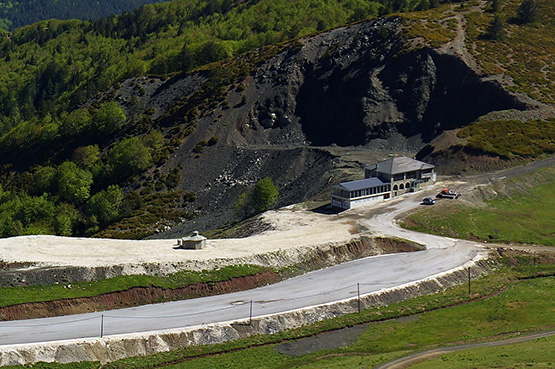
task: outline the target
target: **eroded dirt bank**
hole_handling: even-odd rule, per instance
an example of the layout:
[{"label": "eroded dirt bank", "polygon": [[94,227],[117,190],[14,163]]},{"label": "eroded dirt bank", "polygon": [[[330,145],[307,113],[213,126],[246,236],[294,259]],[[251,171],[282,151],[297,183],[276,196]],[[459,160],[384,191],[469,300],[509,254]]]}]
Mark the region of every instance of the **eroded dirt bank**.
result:
[{"label": "eroded dirt bank", "polygon": [[[0,365],[23,365],[41,361],[65,363],[84,361],[98,361],[104,363],[132,356],[148,355],[196,345],[220,343],[259,334],[269,334],[358,311],[358,302],[356,297],[348,300],[267,316],[254,317],[251,321],[247,319],[224,323],[204,325],[166,331],[82,339],[60,342],[5,346],[0,348]],[[475,277],[488,273],[493,266],[490,262],[483,260],[469,263],[455,270],[417,282],[411,283],[392,289],[361,296],[361,304],[362,308],[386,305],[437,291],[467,281],[467,271],[469,267]]]},{"label": "eroded dirt bank", "polygon": [[[283,279],[306,272],[369,256],[400,252],[409,252],[422,250],[424,246],[400,239],[377,237],[379,238],[362,237],[342,245],[330,245],[302,251],[304,257],[300,260],[296,257],[296,263],[287,265],[283,272],[268,271],[254,275],[234,278],[224,281],[192,284],[182,288],[171,289],[154,286],[132,288],[127,290],[104,294],[96,296],[41,302],[21,304],[0,308],[0,320],[16,320],[76,314],[116,309],[140,305],[193,298],[240,291],[250,289],[277,282]],[[12,284],[21,279],[37,282],[55,283],[59,281],[67,281],[69,276],[77,279],[80,268],[53,268],[31,269],[22,274],[22,272],[3,275],[17,276],[18,280],[11,280]],[[283,268],[282,258],[288,256],[275,253],[265,256],[266,264],[270,265],[277,269]]]},{"label": "eroded dirt bank", "polygon": [[127,290],[103,294],[97,296],[59,300],[53,301],[21,304],[0,308],[0,320],[10,320],[27,319],[86,313],[98,311],[118,309],[128,307],[183,299],[187,299],[239,291],[263,286],[281,280],[280,275],[272,271],[267,271],[253,275],[234,278],[224,281],[205,283],[195,283],[182,288],[171,289],[154,286],[131,288]]}]

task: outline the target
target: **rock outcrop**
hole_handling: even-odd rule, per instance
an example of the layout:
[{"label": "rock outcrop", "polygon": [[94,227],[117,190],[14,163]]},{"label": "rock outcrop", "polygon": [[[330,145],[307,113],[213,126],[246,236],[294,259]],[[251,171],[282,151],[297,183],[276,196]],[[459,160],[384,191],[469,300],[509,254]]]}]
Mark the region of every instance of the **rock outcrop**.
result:
[{"label": "rock outcrop", "polygon": [[[184,169],[180,187],[195,194],[198,200],[191,208],[197,215],[196,220],[178,228],[180,232],[219,226],[236,218],[232,211],[232,203],[243,190],[265,176],[272,177],[281,189],[280,205],[307,200],[328,187],[342,161],[322,148],[330,145],[347,146],[363,146],[369,150],[390,152],[397,151],[415,153],[444,131],[464,126],[490,111],[526,108],[526,104],[502,88],[498,82],[484,80],[455,55],[428,48],[411,48],[402,35],[402,20],[398,16],[365,22],[297,40],[288,46],[273,47],[278,50],[254,61],[248,55],[226,62],[222,70],[237,68],[234,64],[247,63],[250,71],[218,90],[218,94],[192,123],[183,111],[172,107],[190,102],[195,93],[204,92],[215,83],[205,71],[163,81],[142,79],[126,81],[118,92],[122,102],[129,101],[133,94],[132,85],[140,84],[142,93],[135,104],[126,106],[129,114],[137,114],[136,107],[141,106],[150,113],[155,122],[166,126],[188,119],[191,130],[161,170],[165,174],[179,165]],[[220,138],[216,146],[205,148],[202,153],[194,152],[198,143],[213,136]]]}]

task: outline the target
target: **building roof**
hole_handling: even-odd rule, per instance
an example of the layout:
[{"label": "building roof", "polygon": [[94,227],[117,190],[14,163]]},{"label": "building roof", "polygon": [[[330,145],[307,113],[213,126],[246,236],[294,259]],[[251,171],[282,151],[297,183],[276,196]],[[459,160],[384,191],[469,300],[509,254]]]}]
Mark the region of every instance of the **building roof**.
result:
[{"label": "building roof", "polygon": [[415,171],[435,168],[435,166],[424,162],[409,158],[405,156],[396,157],[383,161],[377,163],[366,167],[365,169],[372,170],[376,170],[381,173],[389,174],[393,175],[403,173]]},{"label": "building roof", "polygon": [[333,187],[340,187],[345,190],[350,191],[354,191],[366,189],[375,187],[383,185],[389,183],[383,181],[376,177],[371,177],[373,178],[369,178],[358,180],[347,182],[343,182]]}]

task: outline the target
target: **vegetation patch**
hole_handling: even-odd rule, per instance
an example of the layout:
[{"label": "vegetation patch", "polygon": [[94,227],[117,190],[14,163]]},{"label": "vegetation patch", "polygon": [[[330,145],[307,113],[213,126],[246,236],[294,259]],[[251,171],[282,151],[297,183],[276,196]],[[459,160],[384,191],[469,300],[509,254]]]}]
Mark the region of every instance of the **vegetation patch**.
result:
[{"label": "vegetation patch", "polygon": [[189,193],[185,193],[181,190],[155,193],[138,200],[140,204],[138,209],[133,211],[131,215],[109,226],[105,229],[95,234],[95,237],[126,239],[142,239],[146,237],[165,230],[188,219],[192,219],[194,215],[183,210],[184,203],[196,201],[194,194]]},{"label": "vegetation patch", "polygon": [[423,209],[407,217],[403,222],[403,226],[409,229],[451,237],[477,240],[489,242],[535,244],[555,246],[555,219],[552,214],[555,207],[555,193],[552,187],[555,182],[555,168],[549,167],[527,176],[504,180],[492,185],[492,189],[484,189],[480,194],[485,200],[485,206],[474,206],[466,201],[463,205],[460,201],[441,201],[432,209]]},{"label": "vegetation patch", "polygon": [[447,42],[455,38],[456,34],[456,20],[452,17],[453,13],[449,4],[438,8],[420,12],[407,13],[402,15],[404,28],[403,33],[406,38],[412,40],[414,39],[419,41],[421,46],[438,47]]},{"label": "vegetation patch", "polygon": [[553,366],[555,362],[555,354],[553,354],[551,348],[555,343],[555,336],[544,338],[540,338],[532,341],[497,347],[477,348],[441,355],[440,357],[429,359],[411,366],[411,369],[435,369],[458,368],[470,367],[481,368],[522,368],[526,367],[543,368],[549,368]]},{"label": "vegetation patch", "polygon": [[458,137],[465,138],[468,140],[466,146],[477,152],[499,156],[503,158],[510,159],[516,157],[536,157],[546,154],[551,154],[555,153],[555,118],[550,118],[545,120],[530,120],[526,121],[512,120],[499,120],[489,121],[481,120],[461,129],[458,133]]},{"label": "vegetation patch", "polygon": [[[508,0],[499,2],[499,12],[488,12],[476,11],[464,12],[468,27],[468,48],[473,54],[486,74],[496,75],[501,74],[508,76],[512,82],[507,86],[511,91],[524,93],[534,99],[547,103],[555,103],[555,28],[554,23],[555,9],[551,0],[534,0],[539,9],[539,17],[537,21],[526,23],[519,20],[518,9],[523,1],[517,0]],[[498,40],[493,40],[488,37],[488,28],[497,15],[502,22],[502,30],[505,36]]]}]

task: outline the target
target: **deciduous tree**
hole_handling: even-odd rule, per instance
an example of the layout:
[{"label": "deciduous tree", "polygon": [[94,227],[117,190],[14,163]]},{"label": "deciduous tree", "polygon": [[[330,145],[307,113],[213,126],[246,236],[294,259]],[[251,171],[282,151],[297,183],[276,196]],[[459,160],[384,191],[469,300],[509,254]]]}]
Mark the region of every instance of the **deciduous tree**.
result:
[{"label": "deciduous tree", "polygon": [[59,166],[56,173],[56,179],[58,195],[62,199],[72,203],[79,203],[88,199],[90,195],[90,190],[93,183],[93,178],[91,173],[84,169],[79,168],[74,162],[66,161]]},{"label": "deciduous tree", "polygon": [[126,117],[122,109],[117,102],[113,101],[109,101],[111,102],[104,103],[101,107],[95,114],[93,118],[93,126],[95,131],[103,135],[108,135],[113,133],[120,128],[125,123]]},{"label": "deciduous tree", "polygon": [[270,177],[265,177],[258,181],[254,188],[252,195],[252,201],[254,208],[256,212],[261,212],[269,209],[275,205],[279,196],[279,192],[278,188],[274,183]]}]

